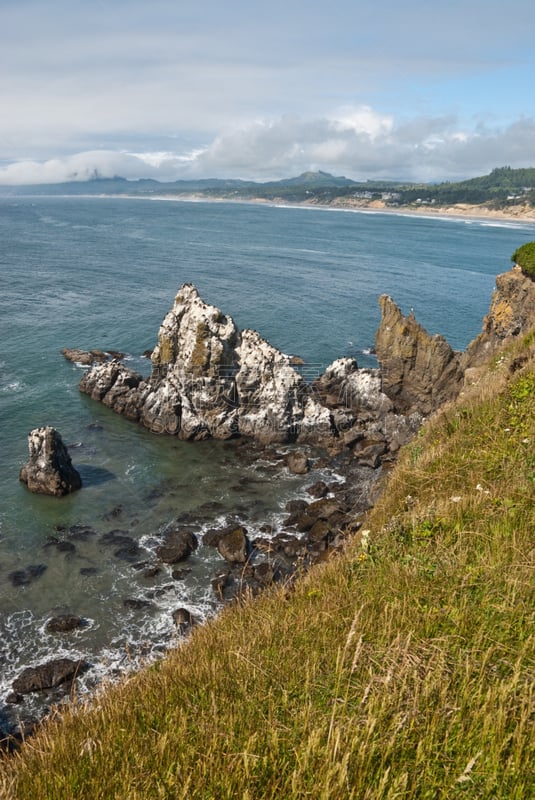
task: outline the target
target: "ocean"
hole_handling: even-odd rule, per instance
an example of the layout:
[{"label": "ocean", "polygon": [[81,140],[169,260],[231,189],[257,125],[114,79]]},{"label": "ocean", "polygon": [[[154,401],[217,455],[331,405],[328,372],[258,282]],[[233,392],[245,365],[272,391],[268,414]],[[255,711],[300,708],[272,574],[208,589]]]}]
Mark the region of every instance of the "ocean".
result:
[{"label": "ocean", "polygon": [[[385,292],[407,313],[411,309],[430,333],[442,333],[454,348],[462,350],[479,331],[489,305],[496,275],[510,268],[510,255],[520,245],[535,238],[535,224],[224,202],[196,202],[94,197],[0,197],[0,443],[2,459],[0,478],[0,707],[21,668],[60,655],[86,658],[94,665],[83,685],[89,688],[104,675],[114,675],[178,641],[171,610],[184,606],[201,620],[218,610],[210,579],[222,564],[217,552],[201,545],[184,565],[190,571],[180,580],[173,580],[167,567],[149,579],[106,544],[105,534],[118,529],[134,539],[149,562],[161,527],[178,518],[199,534],[230,517],[241,519],[252,535],[266,524],[278,529],[288,499],[302,495],[312,477],[290,475],[268,457],[257,459],[237,443],[211,442],[188,443],[157,436],[116,415],[77,391],[82,368],[63,359],[62,347],[114,349],[126,353],[127,364],[148,375],[151,363],[142,354],[155,346],[159,326],[182,283],[195,283],[203,299],[233,317],[239,328],[254,327],[277,348],[305,359],[305,374],[314,378],[335,358],[351,355],[363,366],[375,366],[371,351],[379,318],[378,297]],[[82,490],[62,499],[32,495],[17,478],[27,455],[27,434],[32,428],[51,424],[59,430],[84,483]],[[85,626],[69,634],[49,634],[44,625],[52,615],[69,612],[84,617]],[[125,606],[125,599],[148,600],[143,609]],[[39,707],[39,697],[25,700],[25,713]],[[69,547],[60,545],[68,528],[71,532]]]}]

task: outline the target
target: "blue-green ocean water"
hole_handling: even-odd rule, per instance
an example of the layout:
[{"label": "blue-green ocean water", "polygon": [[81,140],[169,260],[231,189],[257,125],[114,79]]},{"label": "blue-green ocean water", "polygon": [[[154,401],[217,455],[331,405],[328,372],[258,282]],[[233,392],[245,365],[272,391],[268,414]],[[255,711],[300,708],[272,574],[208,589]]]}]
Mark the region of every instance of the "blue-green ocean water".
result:
[{"label": "blue-green ocean water", "polygon": [[[232,513],[241,516],[253,531],[264,522],[276,522],[287,499],[304,488],[303,479],[276,473],[268,462],[253,465],[232,445],[211,442],[191,444],[152,435],[78,393],[81,369],[60,356],[61,347],[116,349],[127,353],[132,367],[149,372],[143,352],[155,346],[158,328],[182,282],[194,282],[205,301],[218,306],[241,327],[254,327],[278,349],[304,357],[311,375],[339,356],[355,355],[363,366],[374,362],[368,354],[379,321],[378,296],[390,293],[406,314],[410,309],[431,333],[442,333],[456,349],[463,349],[479,331],[490,301],[496,274],[508,270],[512,251],[535,236],[535,225],[231,203],[161,202],[136,198],[0,198],[0,692],[4,693],[20,667],[60,653],[84,655],[102,669],[116,667],[144,641],[147,652],[170,642],[174,634],[170,610],[184,605],[202,617],[214,609],[209,579],[216,568],[213,551],[201,547],[187,565],[193,571],[183,582],[171,581],[167,572],[146,580],[97,540],[100,534],[119,527],[145,546],[148,558],[159,526],[186,512],[206,528]],[[30,494],[17,478],[27,455],[27,432],[45,424],[58,428],[85,483],[82,491],[60,500]],[[75,544],[75,552],[66,553],[45,544],[57,526],[92,525],[98,535]],[[62,638],[45,633],[44,624],[51,614],[65,611],[81,614],[89,621],[85,629]],[[143,597],[164,587],[148,612],[125,610],[124,597]],[[10,575],[31,565],[47,566],[40,576],[26,586],[14,586]],[[95,568],[96,574],[81,575],[83,568]]]}]

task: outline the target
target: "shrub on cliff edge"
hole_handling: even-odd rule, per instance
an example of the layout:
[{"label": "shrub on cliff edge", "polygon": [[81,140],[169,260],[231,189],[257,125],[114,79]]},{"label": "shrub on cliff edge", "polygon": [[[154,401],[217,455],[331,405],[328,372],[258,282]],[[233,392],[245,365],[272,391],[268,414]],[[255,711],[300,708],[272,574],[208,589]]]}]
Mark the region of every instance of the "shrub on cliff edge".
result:
[{"label": "shrub on cliff edge", "polygon": [[524,274],[534,280],[535,280],[535,242],[528,242],[517,249],[511,257],[511,261],[519,265]]}]

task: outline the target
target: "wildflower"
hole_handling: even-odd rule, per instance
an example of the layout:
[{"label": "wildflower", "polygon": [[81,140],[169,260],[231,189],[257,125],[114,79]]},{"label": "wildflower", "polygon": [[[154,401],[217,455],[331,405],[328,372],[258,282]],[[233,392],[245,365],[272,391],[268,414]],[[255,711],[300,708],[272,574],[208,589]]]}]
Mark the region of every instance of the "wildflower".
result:
[{"label": "wildflower", "polygon": [[368,529],[361,531],[361,547],[363,554],[368,554],[369,550],[369,539],[371,531]]}]

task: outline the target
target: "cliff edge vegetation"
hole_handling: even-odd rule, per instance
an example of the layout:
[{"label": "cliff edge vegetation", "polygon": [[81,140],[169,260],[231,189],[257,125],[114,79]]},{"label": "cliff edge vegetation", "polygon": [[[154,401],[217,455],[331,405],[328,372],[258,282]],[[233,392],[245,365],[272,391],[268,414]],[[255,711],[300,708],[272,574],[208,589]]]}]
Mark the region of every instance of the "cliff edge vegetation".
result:
[{"label": "cliff edge vegetation", "polygon": [[14,754],[2,757],[0,785],[4,798],[138,799],[145,798],[354,798],[359,800],[489,798],[496,800],[524,800],[534,796],[535,776],[535,647],[533,563],[535,552],[535,333],[532,329],[497,354],[460,397],[437,412],[403,450],[374,509],[344,551],[310,572],[296,583],[228,607],[162,661],[101,692],[89,703],[74,704],[53,716]]}]

